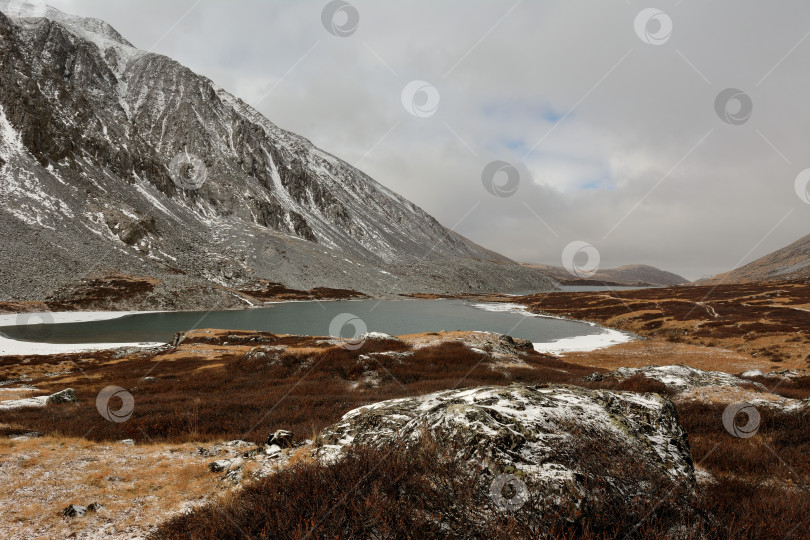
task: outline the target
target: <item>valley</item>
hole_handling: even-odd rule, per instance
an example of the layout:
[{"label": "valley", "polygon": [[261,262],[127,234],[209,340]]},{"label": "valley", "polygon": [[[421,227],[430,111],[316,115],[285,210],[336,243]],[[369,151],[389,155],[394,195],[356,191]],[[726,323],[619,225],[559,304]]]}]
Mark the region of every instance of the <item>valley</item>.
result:
[{"label": "valley", "polygon": [[[649,539],[806,538],[810,527],[810,243],[804,219],[810,171],[786,173],[792,144],[766,116],[779,108],[758,103],[801,55],[800,40],[758,83],[756,126],[745,132],[753,101],[742,90],[728,89],[716,96],[712,130],[693,111],[711,111],[711,102],[679,110],[680,99],[703,99],[709,79],[686,57],[704,51],[698,63],[718,83],[742,63],[723,56],[724,76],[710,71],[717,34],[701,46],[680,42],[666,56],[674,21],[656,7],[611,19],[627,6],[520,3],[495,17],[475,3],[436,5],[333,2],[196,2],[173,15],[174,3],[122,2],[80,8],[114,17],[128,38],[102,19],[69,14],[38,0],[0,0],[0,509],[0,539],[476,538]],[[713,8],[683,5],[676,18],[677,37],[703,34]],[[699,90],[689,89],[680,71],[697,71]],[[277,115],[313,140],[274,123]],[[698,26],[687,27],[692,9],[701,9]],[[733,7],[741,20],[763,14]],[[672,82],[655,71],[662,66],[678,76]],[[803,88],[790,78],[783,88]]]}]

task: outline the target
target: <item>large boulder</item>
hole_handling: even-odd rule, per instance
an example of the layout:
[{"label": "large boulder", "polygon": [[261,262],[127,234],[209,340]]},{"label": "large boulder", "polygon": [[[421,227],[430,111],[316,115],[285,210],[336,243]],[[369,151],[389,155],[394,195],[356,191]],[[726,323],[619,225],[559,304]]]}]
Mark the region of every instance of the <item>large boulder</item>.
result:
[{"label": "large boulder", "polygon": [[504,482],[504,473],[511,476],[505,482],[527,487],[527,493],[539,493],[559,508],[567,508],[574,515],[586,500],[593,503],[615,496],[629,501],[634,497],[650,497],[651,481],[690,488],[695,486],[694,468],[686,434],[679,423],[675,407],[668,399],[659,395],[584,389],[579,387],[550,385],[532,386],[513,385],[506,387],[489,387],[444,391],[427,395],[381,402],[350,411],[337,423],[321,432],[316,441],[316,455],[327,461],[339,460],[350,445],[377,447],[414,444],[426,435],[455,444],[473,466],[481,467],[494,478],[493,485]]},{"label": "large boulder", "polygon": [[0,411],[5,410],[11,410],[29,408],[42,408],[50,404],[57,404],[68,403],[77,401],[75,389],[69,388],[50,395],[10,400],[0,402]]}]

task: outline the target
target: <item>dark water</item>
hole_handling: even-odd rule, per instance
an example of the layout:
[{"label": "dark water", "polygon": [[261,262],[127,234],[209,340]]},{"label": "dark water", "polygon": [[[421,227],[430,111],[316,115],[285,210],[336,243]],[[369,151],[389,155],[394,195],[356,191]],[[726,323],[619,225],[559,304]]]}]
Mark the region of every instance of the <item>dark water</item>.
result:
[{"label": "dark water", "polygon": [[[257,309],[236,311],[145,313],[104,321],[0,327],[0,334],[11,339],[49,343],[109,343],[168,342],[179,331],[201,328],[265,331],[283,334],[329,336],[334,319],[343,314],[352,314],[369,330],[396,335],[445,330],[476,330],[498,332],[536,342],[550,342],[558,339],[600,333],[602,328],[579,322],[523,315],[519,313],[484,311],[462,301],[452,300],[379,301],[364,300],[360,301],[314,302],[294,302],[277,304]],[[338,322],[336,335],[351,336],[354,329],[350,323],[342,328]]]}]

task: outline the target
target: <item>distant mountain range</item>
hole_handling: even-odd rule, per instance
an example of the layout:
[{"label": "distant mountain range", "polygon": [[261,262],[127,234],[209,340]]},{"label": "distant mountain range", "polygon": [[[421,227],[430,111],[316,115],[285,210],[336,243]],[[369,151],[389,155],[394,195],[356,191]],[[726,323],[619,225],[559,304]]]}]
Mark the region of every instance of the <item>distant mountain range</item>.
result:
[{"label": "distant mountain range", "polygon": [[[199,305],[210,294],[223,306],[240,302],[229,290],[263,280],[305,290],[320,287],[352,289],[371,294],[486,292],[554,288],[547,276],[481,247],[442,226],[430,215],[349,164],[312,145],[307,139],[279,128],[246,103],[169,58],[139,50],[102,20],[71,16],[49,7],[43,17],[11,19],[0,13],[0,235],[0,295],[6,299],[41,299],[64,291],[83,279],[125,274],[157,278],[151,307]],[[0,0],[0,12],[21,3]]]},{"label": "distant mountain range", "polygon": [[547,265],[527,264],[523,266],[538,270],[565,285],[595,285],[636,286],[673,286],[688,283],[688,280],[678,275],[647,265],[627,265],[609,269],[599,269],[593,276],[586,278],[575,277],[562,267]]},{"label": "distant mountain range", "polygon": [[785,247],[737,269],[716,276],[700,283],[730,283],[760,281],[789,280],[810,280],[810,234]]}]

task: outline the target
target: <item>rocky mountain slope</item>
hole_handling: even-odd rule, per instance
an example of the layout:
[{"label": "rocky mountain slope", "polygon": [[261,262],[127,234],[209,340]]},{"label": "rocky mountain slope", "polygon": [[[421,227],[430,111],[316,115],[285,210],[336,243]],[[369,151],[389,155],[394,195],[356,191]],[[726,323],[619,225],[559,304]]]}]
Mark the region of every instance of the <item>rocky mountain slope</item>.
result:
[{"label": "rocky mountain slope", "polygon": [[0,229],[5,240],[0,248],[0,288],[7,299],[42,299],[83,278],[117,272],[158,278],[158,296],[187,298],[192,305],[231,297],[220,289],[263,279],[301,290],[319,286],[354,289],[373,294],[426,291],[460,292],[551,287],[546,278],[447,230],[430,215],[345,162],[313,146],[308,140],[279,128],[243,101],[169,58],[136,49],[104,21],[72,16],[51,8],[21,14],[18,1],[0,0],[0,33]]},{"label": "rocky mountain slope", "polygon": [[760,281],[787,280],[810,280],[810,234],[785,247],[765,256],[746,265],[723,274],[718,275],[701,283],[734,283]]},{"label": "rocky mountain slope", "polygon": [[557,280],[564,284],[578,284],[587,285],[591,283],[595,285],[599,283],[611,284],[623,286],[673,286],[688,283],[687,279],[679,275],[650,266],[637,264],[631,265],[626,265],[610,269],[600,269],[592,276],[588,278],[579,278],[567,272],[564,268],[550,265],[540,265],[526,264],[527,267],[536,269]]}]

